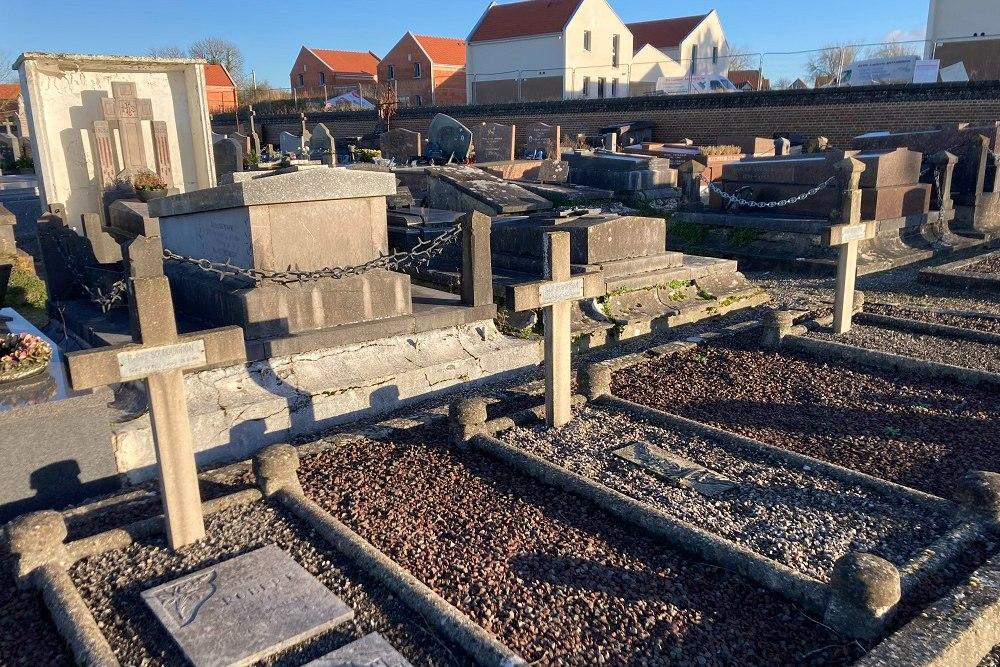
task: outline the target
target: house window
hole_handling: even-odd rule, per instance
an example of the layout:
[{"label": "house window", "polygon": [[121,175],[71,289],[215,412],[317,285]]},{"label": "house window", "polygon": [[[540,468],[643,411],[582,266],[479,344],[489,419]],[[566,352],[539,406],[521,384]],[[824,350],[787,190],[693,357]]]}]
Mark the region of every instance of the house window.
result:
[{"label": "house window", "polygon": [[591,51],[591,30],[585,30],[583,34],[583,48],[587,51]]},{"label": "house window", "polygon": [[584,76],[583,78],[582,89],[583,97],[589,97],[590,80],[590,76]]},{"label": "house window", "polygon": [[412,99],[412,102],[413,106],[418,106],[416,107],[422,106],[422,101],[420,96],[418,95],[414,95]]},{"label": "house window", "polygon": [[691,74],[695,74],[697,71],[698,45],[696,44],[692,46],[691,53]]},{"label": "house window", "polygon": [[605,98],[605,91],[606,79],[603,77],[599,77],[597,81],[597,98]]},{"label": "house window", "polygon": [[393,80],[395,77],[394,66],[389,64],[388,69],[388,79]]},{"label": "house window", "polygon": [[320,72],[320,85],[325,85],[326,83],[326,73],[324,72]]},{"label": "house window", "polygon": [[614,78],[611,82],[611,97],[618,97],[618,79]]},{"label": "house window", "polygon": [[713,64],[718,64],[719,54],[719,50],[717,46],[713,46],[712,60]]},{"label": "house window", "polygon": [[414,78],[421,78],[421,62],[413,62],[413,73]]},{"label": "house window", "polygon": [[612,44],[612,67],[617,68],[619,65],[620,36],[620,35],[615,34],[617,35],[613,35]]},{"label": "house window", "polygon": [[300,87],[305,85],[304,84],[304,75],[299,73],[298,78],[298,83]]}]

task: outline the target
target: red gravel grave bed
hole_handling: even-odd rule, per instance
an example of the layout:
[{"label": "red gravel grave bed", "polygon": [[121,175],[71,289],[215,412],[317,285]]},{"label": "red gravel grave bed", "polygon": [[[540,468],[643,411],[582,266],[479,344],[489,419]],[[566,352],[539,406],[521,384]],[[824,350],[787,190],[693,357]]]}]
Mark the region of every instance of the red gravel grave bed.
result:
[{"label": "red gravel grave bed", "polygon": [[614,375],[613,391],[618,396],[947,498],[960,478],[969,470],[1000,470],[1000,452],[995,443],[1000,427],[1000,397],[948,381],[902,378],[847,362],[831,365],[802,353],[761,351],[752,340],[731,338],[684,353],[621,370]]},{"label": "red gravel grave bed", "polygon": [[659,544],[579,498],[545,486],[475,452],[453,452],[441,446],[448,439],[445,428],[428,427],[390,442],[364,440],[304,458],[299,472],[306,494],[532,663],[544,665],[645,665],[674,663],[700,665],[848,664],[856,656],[857,644],[839,638],[775,594],[763,591],[733,573],[693,560]]},{"label": "red gravel grave bed", "polygon": [[997,317],[977,317],[974,313],[963,314],[937,311],[929,309],[910,307],[903,305],[877,304],[866,303],[864,308],[865,312],[894,317],[996,333],[1000,333],[1000,303],[995,312],[991,313]]}]

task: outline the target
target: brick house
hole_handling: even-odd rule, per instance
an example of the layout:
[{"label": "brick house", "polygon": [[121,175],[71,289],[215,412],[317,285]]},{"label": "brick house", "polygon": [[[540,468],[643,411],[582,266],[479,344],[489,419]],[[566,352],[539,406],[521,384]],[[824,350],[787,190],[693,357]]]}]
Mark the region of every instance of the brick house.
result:
[{"label": "brick house", "polygon": [[208,109],[210,114],[230,112],[238,108],[238,96],[235,84],[224,65],[208,63],[205,67],[205,80]]},{"label": "brick house", "polygon": [[310,48],[302,46],[290,72],[290,87],[302,95],[332,95],[345,91],[336,89],[377,83],[377,69],[380,58],[371,52],[346,51]]},{"label": "brick house", "polygon": [[462,104],[467,103],[466,84],[466,44],[464,39],[419,35],[407,32],[378,64],[378,80],[394,84],[400,104],[406,106]]},{"label": "brick house", "polygon": [[730,69],[726,77],[741,91],[755,91],[770,90],[770,81],[762,76],[761,70],[734,70]]},{"label": "brick house", "polygon": [[627,25],[633,36],[634,52],[632,63],[631,78],[636,92],[645,92],[654,89],[659,77],[672,78],[702,75],[725,75],[728,71],[728,45],[723,27],[715,9],[706,14],[632,23]]}]

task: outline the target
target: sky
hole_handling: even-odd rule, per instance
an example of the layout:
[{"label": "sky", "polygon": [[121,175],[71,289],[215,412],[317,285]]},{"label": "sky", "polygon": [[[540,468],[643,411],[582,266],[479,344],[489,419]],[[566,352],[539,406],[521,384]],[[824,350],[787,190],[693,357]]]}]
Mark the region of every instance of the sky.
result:
[{"label": "sky", "polygon": [[[29,51],[143,55],[153,47],[185,46],[205,36],[221,36],[238,44],[258,78],[280,87],[289,87],[288,73],[301,46],[374,52],[383,56],[408,29],[418,34],[467,37],[489,0],[286,0],[258,1],[168,0],[142,3],[104,0],[2,0],[19,4],[15,30],[5,30],[0,50],[12,56]],[[834,3],[814,0],[609,0],[624,22],[700,14],[717,9],[730,42],[755,52],[789,52],[816,49],[836,41],[882,42],[892,35],[900,39],[922,39],[926,23],[929,0],[838,0]],[[764,56],[765,75],[773,79],[798,76],[802,56]]]}]

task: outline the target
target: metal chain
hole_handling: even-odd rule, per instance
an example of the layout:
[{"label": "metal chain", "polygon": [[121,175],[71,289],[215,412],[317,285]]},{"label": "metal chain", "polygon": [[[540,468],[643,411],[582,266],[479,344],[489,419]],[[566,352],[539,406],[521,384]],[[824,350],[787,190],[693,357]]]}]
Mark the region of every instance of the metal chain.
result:
[{"label": "metal chain", "polygon": [[283,284],[312,282],[322,278],[341,279],[348,276],[360,275],[374,269],[396,270],[406,266],[426,264],[430,260],[443,253],[446,247],[460,236],[462,231],[461,226],[456,226],[431,240],[422,240],[409,252],[384,255],[359,265],[348,267],[325,267],[321,269],[305,271],[290,267],[284,271],[277,271],[245,268],[234,265],[228,260],[224,263],[180,255],[168,249],[162,250],[165,259],[195,266],[201,270],[218,276],[220,281],[229,276],[236,276],[244,278],[255,284],[267,281]]},{"label": "metal chain", "polygon": [[815,195],[827,187],[836,180],[836,176],[833,176],[808,191],[784,200],[772,202],[758,202],[743,199],[733,194],[728,193],[723,190],[714,183],[701,175],[700,177],[703,183],[707,184],[710,190],[718,195],[727,202],[755,208],[775,208],[787,206],[804,200]]},{"label": "metal chain", "polygon": [[90,300],[101,307],[103,313],[107,313],[114,304],[122,300],[128,289],[129,278],[127,274],[113,283],[106,295],[100,288],[92,288],[87,285],[85,278],[78,267],[72,254],[65,246],[62,239],[57,238],[55,234],[49,233],[48,238],[56,247],[67,269],[77,284],[87,295]]}]

